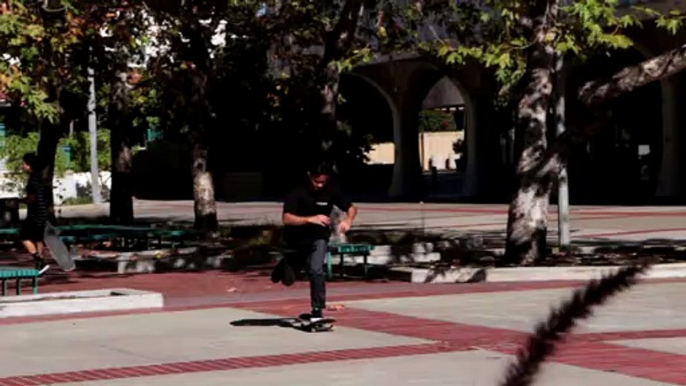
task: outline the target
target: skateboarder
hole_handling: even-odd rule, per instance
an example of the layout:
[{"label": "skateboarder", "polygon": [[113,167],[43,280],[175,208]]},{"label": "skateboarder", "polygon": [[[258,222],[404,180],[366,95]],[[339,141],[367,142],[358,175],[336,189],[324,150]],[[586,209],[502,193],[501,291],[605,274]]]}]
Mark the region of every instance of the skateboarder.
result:
[{"label": "skateboarder", "polygon": [[30,175],[26,187],[26,197],[22,200],[27,206],[27,215],[22,225],[20,232],[20,240],[27,251],[32,257],[37,270],[41,270],[46,266],[42,256],[44,231],[48,217],[48,209],[47,194],[37,163],[38,157],[33,153],[28,153],[23,156],[23,171]]},{"label": "skateboarder", "polygon": [[344,233],[349,230],[357,213],[356,209],[348,199],[342,195],[339,189],[330,183],[332,171],[327,164],[319,164],[308,172],[306,185],[295,189],[286,197],[283,208],[282,220],[284,224],[284,241],[291,252],[277,264],[272,273],[271,279],[275,283],[281,282],[288,287],[295,282],[295,275],[305,266],[309,275],[312,312],[310,321],[315,322],[323,318],[323,311],[326,305],[326,280],[324,267],[331,230],[331,222],[330,215],[334,205],[346,213],[345,217],[338,225],[338,231]]}]

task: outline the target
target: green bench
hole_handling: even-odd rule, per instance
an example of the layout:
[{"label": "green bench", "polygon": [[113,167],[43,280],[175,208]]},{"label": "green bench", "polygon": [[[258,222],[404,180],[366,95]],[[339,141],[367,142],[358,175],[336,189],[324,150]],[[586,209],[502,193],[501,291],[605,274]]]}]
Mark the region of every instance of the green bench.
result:
[{"label": "green bench", "polygon": [[[368,254],[374,249],[374,245],[364,244],[344,244],[329,244],[327,255],[325,261],[327,277],[329,278],[333,278],[333,264],[332,260],[334,255],[340,255],[340,277],[344,277],[343,269],[344,267],[344,259],[345,255],[363,255],[364,273],[366,277],[368,273]],[[296,250],[285,247],[277,248],[273,251],[285,256],[291,253],[296,253]]]},{"label": "green bench", "polygon": [[0,267],[0,281],[2,284],[2,296],[7,296],[8,290],[8,280],[16,280],[16,294],[21,296],[21,280],[28,279],[32,280],[33,294],[38,294],[38,279],[40,275],[40,271],[35,269],[28,268],[8,267]]},{"label": "green bench", "polygon": [[327,274],[329,278],[333,278],[332,261],[333,255],[337,255],[340,256],[340,260],[339,264],[340,270],[340,277],[344,277],[344,271],[343,273],[345,255],[363,255],[363,262],[364,276],[368,276],[368,257],[370,253],[374,248],[374,246],[369,244],[333,244],[329,245],[329,250],[327,254],[326,264],[327,266]]}]

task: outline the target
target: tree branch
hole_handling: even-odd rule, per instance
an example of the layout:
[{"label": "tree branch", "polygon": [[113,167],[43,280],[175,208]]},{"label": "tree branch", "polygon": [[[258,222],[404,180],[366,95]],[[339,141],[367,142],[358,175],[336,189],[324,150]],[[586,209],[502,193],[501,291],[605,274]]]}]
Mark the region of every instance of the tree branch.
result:
[{"label": "tree branch", "polygon": [[686,44],[682,46],[636,65],[625,68],[608,79],[597,80],[586,83],[579,91],[579,99],[585,104],[590,107],[603,104],[608,100],[629,92],[655,81],[666,78],[686,69]]},{"label": "tree branch", "polygon": [[[601,129],[604,112],[603,108],[608,101],[612,99],[635,90],[652,82],[664,79],[686,69],[686,44],[633,66],[626,67],[611,77],[588,82],[582,86],[577,95],[581,102],[588,107],[587,114],[579,119],[580,123],[575,125],[576,129],[569,129],[560,135],[541,159],[540,164],[533,172],[539,174],[547,172],[558,172],[558,170],[550,168],[551,163],[558,155],[564,163],[573,146],[583,143]],[[559,166],[561,163],[553,162]],[[601,123],[597,123],[600,117]]]},{"label": "tree branch", "polygon": [[355,33],[359,18],[363,5],[363,0],[347,0],[342,9],[337,22],[332,31],[328,33],[325,41],[324,54],[321,63],[323,67],[327,66],[330,62],[337,59],[349,46]]}]

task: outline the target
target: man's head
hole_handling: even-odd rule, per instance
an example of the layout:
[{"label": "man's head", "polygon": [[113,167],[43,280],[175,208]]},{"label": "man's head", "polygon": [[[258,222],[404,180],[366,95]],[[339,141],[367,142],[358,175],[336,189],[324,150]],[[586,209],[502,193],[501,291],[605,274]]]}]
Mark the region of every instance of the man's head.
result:
[{"label": "man's head", "polygon": [[30,173],[35,169],[37,161],[37,155],[34,153],[26,153],[23,157],[23,162],[22,167],[25,173]]},{"label": "man's head", "polygon": [[317,191],[324,188],[328,182],[331,176],[332,172],[332,168],[328,164],[324,163],[320,163],[309,169],[308,174],[308,187],[313,190]]}]

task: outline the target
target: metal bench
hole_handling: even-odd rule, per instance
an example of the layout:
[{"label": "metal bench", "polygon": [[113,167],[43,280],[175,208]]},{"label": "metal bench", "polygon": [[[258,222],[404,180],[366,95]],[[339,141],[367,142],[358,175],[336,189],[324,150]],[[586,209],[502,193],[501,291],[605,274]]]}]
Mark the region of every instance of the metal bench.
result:
[{"label": "metal bench", "polygon": [[340,277],[344,277],[344,271],[343,273],[345,255],[363,255],[363,262],[364,276],[368,276],[368,257],[370,253],[374,248],[374,246],[369,244],[333,244],[329,245],[329,250],[327,254],[326,264],[327,266],[327,274],[329,278],[333,278],[332,261],[333,255],[339,255],[340,257],[339,267],[340,271],[339,273]]},{"label": "metal bench", "polygon": [[28,279],[32,280],[33,294],[38,294],[38,279],[41,274],[39,270],[29,268],[9,267],[0,267],[0,280],[2,284],[2,296],[7,296],[8,288],[8,280],[16,280],[16,294],[21,296],[21,280]]}]

